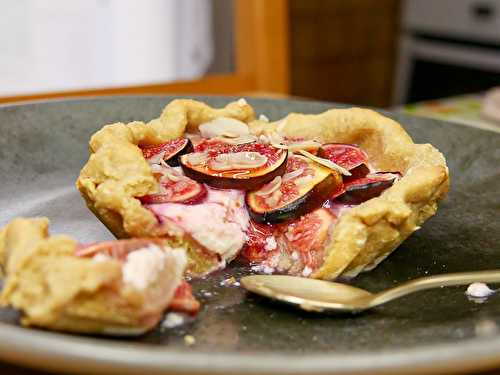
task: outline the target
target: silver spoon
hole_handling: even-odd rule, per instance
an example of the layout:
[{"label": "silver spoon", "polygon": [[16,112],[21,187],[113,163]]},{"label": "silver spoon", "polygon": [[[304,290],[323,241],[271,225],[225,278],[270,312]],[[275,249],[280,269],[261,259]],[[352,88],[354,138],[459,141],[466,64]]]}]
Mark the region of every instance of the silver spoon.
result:
[{"label": "silver spoon", "polygon": [[331,311],[358,312],[372,308],[409,294],[423,290],[447,286],[464,285],[475,282],[500,282],[500,270],[454,273],[419,278],[409,281],[395,287],[376,293],[372,293],[356,287],[340,283],[283,275],[256,275],[243,277],[240,282],[247,290],[269,298],[295,305],[306,311]]}]

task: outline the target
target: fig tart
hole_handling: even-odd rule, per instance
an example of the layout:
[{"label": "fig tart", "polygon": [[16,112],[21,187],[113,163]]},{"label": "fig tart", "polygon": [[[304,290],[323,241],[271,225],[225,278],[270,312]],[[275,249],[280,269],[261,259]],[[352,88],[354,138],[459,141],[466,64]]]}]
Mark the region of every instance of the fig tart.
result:
[{"label": "fig tart", "polygon": [[76,183],[90,210],[119,238],[157,238],[172,247],[185,249],[188,255],[187,273],[193,276],[201,276],[223,267],[237,256],[247,260],[255,272],[282,273],[332,280],[340,275],[351,276],[372,269],[436,212],[438,203],[445,197],[449,186],[449,175],[444,156],[430,144],[416,144],[398,123],[371,110],[356,108],[330,110],[320,114],[292,114],[271,123],[263,114],[257,119],[253,108],[242,98],[218,110],[198,101],[179,99],[168,103],[160,117],[149,122],[117,123],[105,126],[91,137],[89,144],[91,154]]}]

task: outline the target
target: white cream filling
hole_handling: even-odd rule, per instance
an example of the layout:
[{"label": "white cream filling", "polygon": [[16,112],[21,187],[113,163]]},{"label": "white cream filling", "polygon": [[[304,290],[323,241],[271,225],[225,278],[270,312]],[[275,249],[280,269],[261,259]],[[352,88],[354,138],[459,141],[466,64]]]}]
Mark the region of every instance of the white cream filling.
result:
[{"label": "white cream filling", "polygon": [[235,190],[219,190],[207,188],[209,189],[206,203],[194,205],[187,205],[170,203],[154,205],[149,206],[154,212],[166,218],[171,220],[185,231],[189,233],[198,243],[210,251],[220,254],[225,259],[232,259],[243,246],[246,240],[246,236],[245,232],[249,224],[249,217],[244,205],[244,197],[242,192]]},{"label": "white cream filling", "polygon": [[181,281],[183,272],[187,265],[187,255],[183,248],[174,248],[167,251],[154,244],[152,244],[131,252],[128,254],[122,267],[122,278],[124,283],[131,285],[137,289],[143,291],[158,280],[167,266],[173,274],[177,274],[174,278],[176,282],[167,286],[171,293],[173,293]]},{"label": "white cream filling", "polygon": [[226,220],[238,224],[244,233],[248,229],[250,218],[245,206],[245,195],[242,191],[236,190],[225,190],[208,188],[208,193],[207,202],[216,203],[226,208]]},{"label": "white cream filling", "polygon": [[169,312],[166,316],[162,322],[160,327],[170,329],[184,324],[185,322],[185,316],[179,313],[173,312]]},{"label": "white cream filling", "polygon": [[92,257],[92,260],[96,262],[102,262],[107,261],[112,259],[109,255],[102,253],[98,253]]},{"label": "white cream filling", "polygon": [[274,236],[268,236],[265,241],[266,241],[264,248],[267,251],[272,251],[276,249],[277,248],[277,244],[276,240]]},{"label": "white cream filling", "polygon": [[174,249],[165,251],[155,244],[151,244],[147,246],[129,253],[122,267],[122,276],[124,283],[129,284],[139,290],[144,290],[149,286],[158,280],[159,276],[164,269],[167,263],[173,262],[173,269],[179,268],[184,269],[187,263],[187,257],[183,249]]},{"label": "white cream filling", "polygon": [[274,273],[275,269],[272,267],[268,265],[264,264],[259,264],[251,267],[251,270],[255,272],[261,272],[266,274],[270,274]]}]

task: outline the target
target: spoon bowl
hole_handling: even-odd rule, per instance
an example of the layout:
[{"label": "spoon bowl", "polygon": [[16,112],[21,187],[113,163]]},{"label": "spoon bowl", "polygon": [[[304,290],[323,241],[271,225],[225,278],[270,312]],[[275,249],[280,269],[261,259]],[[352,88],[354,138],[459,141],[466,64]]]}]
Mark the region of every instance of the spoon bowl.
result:
[{"label": "spoon bowl", "polygon": [[311,311],[322,311],[326,309],[342,311],[356,311],[363,306],[364,301],[373,297],[372,293],[356,287],[341,283],[283,275],[254,275],[241,278],[241,284],[248,290],[254,293],[273,299],[292,304],[297,305],[304,310]]},{"label": "spoon bowl", "polygon": [[464,285],[475,282],[500,282],[500,271],[494,270],[492,271],[484,271],[446,274],[420,278],[407,282],[393,288],[377,293],[371,293],[360,288],[341,283],[283,275],[255,275],[243,277],[240,284],[251,292],[276,300],[288,303],[307,311],[317,311],[360,312],[377,306],[418,291],[440,287],[456,285]]}]

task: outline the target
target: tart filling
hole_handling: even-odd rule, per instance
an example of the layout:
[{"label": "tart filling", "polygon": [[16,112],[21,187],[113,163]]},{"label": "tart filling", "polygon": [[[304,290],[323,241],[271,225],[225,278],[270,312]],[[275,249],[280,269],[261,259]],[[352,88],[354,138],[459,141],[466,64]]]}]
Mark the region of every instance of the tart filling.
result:
[{"label": "tart filling", "polygon": [[[229,132],[231,123],[225,119],[200,125],[200,134],[195,138],[193,152],[181,155],[180,162],[182,169],[172,168],[161,159],[147,158],[160,186],[160,193],[137,198],[159,219],[159,225],[178,227],[178,234],[190,239],[200,250],[200,254],[214,254],[218,260],[204,274],[224,266],[241,252],[242,257],[247,260],[255,271],[285,273],[309,277],[322,266],[325,260],[325,249],[338,218],[342,213],[367,200],[378,196],[400,178],[401,174],[376,172],[370,167],[368,155],[358,146],[350,144],[322,144],[316,141],[279,139],[279,144],[251,135],[241,122],[236,123],[235,134]],[[246,141],[240,144],[223,140],[222,135],[231,139],[246,136]],[[238,186],[239,189],[220,189],[213,186]],[[170,141],[176,144],[186,143],[181,139]],[[213,135],[205,139],[203,135]]]},{"label": "tart filling", "polygon": [[234,258],[243,246],[246,240],[245,233],[249,224],[249,217],[244,205],[244,193],[237,190],[218,190],[207,187],[208,193],[206,198],[201,202],[195,205],[172,203],[146,205],[149,209],[161,218],[163,225],[172,224],[180,228],[182,235],[188,236],[194,240],[197,244],[210,253],[217,254],[220,261],[216,268],[225,267],[225,262]]}]

